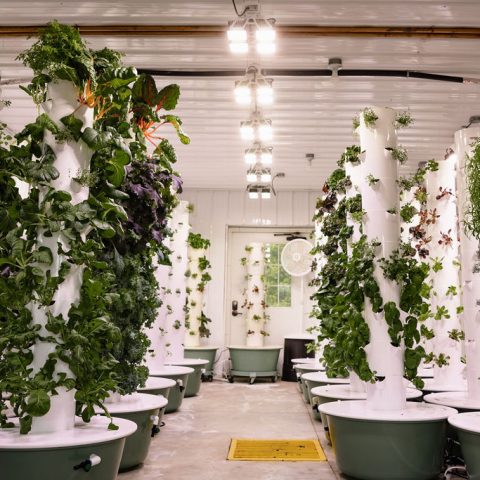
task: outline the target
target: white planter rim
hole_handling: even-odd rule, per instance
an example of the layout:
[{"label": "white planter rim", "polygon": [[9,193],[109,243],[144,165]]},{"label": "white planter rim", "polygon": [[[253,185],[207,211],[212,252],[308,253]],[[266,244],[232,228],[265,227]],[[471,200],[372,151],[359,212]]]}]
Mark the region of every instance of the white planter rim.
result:
[{"label": "white planter rim", "polygon": [[333,384],[349,384],[351,380],[347,377],[345,378],[335,377],[331,378],[327,376],[325,372],[317,371],[316,372],[303,374],[301,377],[304,380],[318,382],[323,382]]},{"label": "white planter rim", "polygon": [[176,361],[169,361],[165,362],[166,367],[167,366],[201,366],[206,365],[210,362],[209,361],[204,359],[194,359],[186,358],[188,359],[183,359]]},{"label": "white planter rim", "polygon": [[166,388],[170,388],[176,385],[175,381],[171,379],[159,377],[155,377],[149,376],[146,381],[145,387],[139,387],[137,390],[141,392],[147,391],[153,389]]},{"label": "white planter rim", "polygon": [[354,420],[374,422],[424,422],[445,420],[452,415],[458,413],[455,409],[448,407],[420,402],[407,402],[405,408],[401,410],[390,411],[380,410],[374,410],[369,407],[366,401],[361,401],[354,400],[350,401],[341,401],[326,403],[319,406],[319,410],[326,415]]},{"label": "white planter rim", "polygon": [[437,393],[432,393],[425,395],[424,399],[429,403],[448,406],[453,408],[464,409],[480,410],[480,399],[470,398],[468,392],[441,392]]},{"label": "white planter rim", "polygon": [[[129,436],[137,430],[137,424],[131,421],[119,418],[114,418],[114,423],[119,427],[118,430],[108,430],[109,418],[102,416],[96,416],[91,419],[90,423],[85,423],[79,418],[76,419],[75,428],[54,433],[40,433],[42,434],[31,433],[24,435],[20,435],[18,427],[10,429],[2,429],[0,432],[0,449],[5,450],[39,450],[86,446],[109,442]],[[18,419],[11,420],[18,425]]]},{"label": "white planter rim", "polygon": [[298,364],[314,364],[315,362],[315,358],[313,357],[309,358],[307,357],[305,358],[299,358],[291,359],[291,363],[295,365]]},{"label": "white planter rim", "polygon": [[464,413],[460,413],[454,414],[447,419],[449,423],[456,428],[469,432],[476,433],[480,434],[480,412],[468,412]]},{"label": "white planter rim", "polygon": [[185,351],[200,351],[213,350],[217,350],[221,347],[215,346],[189,346],[184,348]]},{"label": "white planter rim", "polygon": [[434,392],[447,392],[451,391],[452,392],[467,391],[467,385],[466,381],[463,381],[463,385],[455,384],[449,384],[436,381],[432,378],[428,378],[424,380],[424,385],[423,390]]},{"label": "white planter rim", "polygon": [[149,374],[154,377],[161,377],[165,375],[180,375],[191,374],[195,370],[189,367],[177,366],[173,366],[169,365],[157,370],[150,369]]},{"label": "white planter rim", "polygon": [[279,350],[283,349],[283,346],[254,346],[238,345],[227,346],[228,349],[245,350]]},{"label": "white planter rim", "polygon": [[[126,413],[139,412],[162,408],[166,406],[168,402],[166,398],[160,395],[155,395],[144,393],[132,393],[134,394],[121,396],[119,401],[110,403],[106,406],[110,414],[115,415],[113,414]],[[98,414],[103,414],[104,410],[96,406],[94,411]]]},{"label": "white planter rim", "polygon": [[[310,390],[313,395],[325,398],[330,398],[340,400],[366,400],[367,395],[366,392],[360,392],[352,391],[349,384],[339,384],[335,385],[331,385],[316,387]],[[414,399],[422,396],[422,392],[419,390],[408,388],[406,390],[406,399]]]}]

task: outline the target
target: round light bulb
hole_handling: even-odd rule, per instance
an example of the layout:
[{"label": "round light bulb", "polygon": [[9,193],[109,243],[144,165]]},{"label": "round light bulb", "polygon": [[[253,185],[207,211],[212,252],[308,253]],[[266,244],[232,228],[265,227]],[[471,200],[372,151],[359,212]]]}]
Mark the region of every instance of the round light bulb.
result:
[{"label": "round light bulb", "polygon": [[266,84],[264,85],[260,85],[257,87],[256,94],[257,102],[261,105],[271,105],[273,102],[273,88],[270,84]]},{"label": "round light bulb", "polygon": [[260,156],[260,160],[263,165],[271,165],[273,162],[273,155],[271,151],[267,150],[264,151],[263,150]]},{"label": "round light bulb", "polygon": [[256,29],[255,33],[256,41],[259,43],[274,43],[276,38],[276,31],[270,26],[264,26]]},{"label": "round light bulb", "polygon": [[262,173],[260,177],[260,181],[263,183],[266,183],[271,182],[272,176],[271,178],[271,173]]},{"label": "round light bulb", "polygon": [[257,160],[257,156],[255,152],[247,150],[244,157],[246,163],[250,165],[251,165],[255,164]]},{"label": "round light bulb", "polygon": [[258,199],[259,197],[259,193],[256,191],[249,191],[248,194],[249,198],[252,199]]},{"label": "round light bulb", "polygon": [[251,183],[256,181],[257,179],[257,174],[254,172],[247,172],[246,179],[247,177],[247,182]]},{"label": "round light bulb", "polygon": [[258,137],[260,141],[268,141],[272,140],[273,136],[273,129],[271,124],[267,122],[263,122],[258,125]]},{"label": "round light bulb", "polygon": [[237,82],[234,90],[235,98],[238,104],[245,105],[247,105],[251,103],[251,90],[249,85],[241,82]]},{"label": "round light bulb", "polygon": [[240,128],[240,134],[242,139],[245,140],[253,140],[255,136],[255,134],[253,126],[250,122],[242,122]]},{"label": "round light bulb", "polygon": [[244,54],[248,53],[249,49],[248,43],[238,42],[233,42],[229,44],[230,50],[232,53],[237,54]]},{"label": "round light bulb", "polygon": [[271,197],[271,195],[270,191],[262,191],[261,196],[262,199],[270,199]]},{"label": "round light bulb", "polygon": [[236,26],[233,26],[228,29],[227,33],[227,37],[230,42],[235,43],[246,43],[247,41],[247,32],[244,28]]}]

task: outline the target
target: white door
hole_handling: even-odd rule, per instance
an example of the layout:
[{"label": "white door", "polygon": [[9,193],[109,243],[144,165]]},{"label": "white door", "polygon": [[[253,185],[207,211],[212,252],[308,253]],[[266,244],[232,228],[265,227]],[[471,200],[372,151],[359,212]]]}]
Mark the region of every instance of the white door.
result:
[{"label": "white door", "polygon": [[[311,325],[309,315],[311,308],[310,294],[312,290],[307,286],[311,279],[311,274],[301,277],[292,277],[281,267],[280,260],[281,251],[287,242],[286,236],[276,236],[275,233],[300,232],[310,241],[311,230],[295,228],[252,228],[230,227],[228,233],[228,247],[226,281],[226,345],[244,345],[246,340],[246,328],[242,310],[243,294],[246,284],[246,271],[240,260],[245,256],[245,246],[252,242],[260,242],[264,244],[266,257],[264,274],[266,291],[267,315],[271,316],[266,326],[266,331],[270,334],[265,339],[265,345],[276,345],[283,346],[285,336],[304,334],[307,327]],[[238,315],[234,315],[233,302],[236,302]]]}]

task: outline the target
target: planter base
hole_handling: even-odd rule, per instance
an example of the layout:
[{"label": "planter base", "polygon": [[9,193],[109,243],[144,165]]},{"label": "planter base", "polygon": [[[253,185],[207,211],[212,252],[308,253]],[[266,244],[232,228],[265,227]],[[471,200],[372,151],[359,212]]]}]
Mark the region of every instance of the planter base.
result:
[{"label": "planter base", "polygon": [[185,391],[185,397],[191,397],[195,396],[199,394],[200,390],[202,375],[205,369],[208,364],[208,360],[197,358],[193,359],[189,358],[185,358],[185,359],[177,361],[167,362],[166,365],[175,366],[187,367],[193,369],[193,373],[189,376]]},{"label": "planter base", "polygon": [[[165,378],[157,377],[149,377],[146,382],[146,386],[142,388],[138,388],[138,392],[143,393],[154,395],[161,396],[168,400],[169,399],[170,389],[176,385],[176,381]],[[164,413],[165,413],[165,408],[161,408],[159,414],[159,424],[161,427]]]},{"label": "planter base", "polygon": [[320,365],[316,365],[313,363],[307,363],[305,364],[295,364],[293,367],[296,372],[299,390],[303,395],[305,402],[309,404],[309,396],[307,386],[305,382],[302,377],[304,374],[311,373],[318,373],[322,371]]},{"label": "planter base", "polygon": [[[152,437],[159,433],[154,430],[154,425],[159,425],[159,416],[160,410],[164,410],[168,400],[163,397],[141,393],[135,393],[131,395],[122,396],[118,402],[109,403],[106,405],[109,412],[115,419],[120,418],[134,422],[137,426],[136,432],[126,440],[120,465],[119,470],[122,471],[135,467],[144,462],[147,456]],[[102,409],[96,409],[96,413],[103,413]]]},{"label": "planter base", "polygon": [[[136,423],[121,419],[115,419],[114,423],[120,428],[116,431],[108,430],[109,419],[103,417],[94,417],[88,425],[78,420],[74,429],[57,433],[20,435],[18,428],[0,431],[0,452],[1,478],[20,480],[50,480],[54,478],[69,480],[81,480],[87,478],[91,480],[116,480],[125,442],[125,438],[133,434],[137,428]],[[84,462],[89,460],[91,455],[99,456],[101,461],[87,472],[88,467]]]},{"label": "planter base", "polygon": [[480,399],[469,398],[468,392],[443,392],[439,393],[432,393],[425,396],[424,398],[426,402],[438,405],[442,405],[457,409],[460,413],[469,412],[480,411]]},{"label": "planter base", "polygon": [[186,388],[188,385],[189,376],[194,372],[193,368],[172,366],[165,366],[164,368],[156,370],[150,368],[150,376],[157,377],[167,378],[175,381],[176,385],[170,389],[168,403],[165,409],[166,414],[177,411],[181,406],[185,393]]},{"label": "planter base", "polygon": [[208,360],[208,364],[204,368],[205,372],[202,375],[202,381],[213,381],[214,373],[214,367],[216,355],[218,348],[219,347],[202,346],[198,347],[185,347],[184,352],[184,357],[188,359],[201,359]]},{"label": "planter base", "polygon": [[478,453],[480,449],[480,412],[470,412],[466,413],[461,413],[451,416],[448,420],[450,425],[457,431],[461,446],[461,448],[470,480],[480,480],[480,457]]},{"label": "planter base", "polygon": [[229,381],[233,382],[235,377],[246,377],[250,379],[251,385],[257,377],[269,377],[275,382],[278,374],[277,367],[279,354],[282,347],[269,346],[261,347],[232,346],[227,348],[229,348],[232,365],[229,375]]},{"label": "planter base", "polygon": [[405,409],[395,412],[369,410],[366,401],[342,401],[323,404],[319,407],[321,412],[327,415],[330,432],[339,470],[346,475],[363,480],[430,480],[436,478],[442,469],[444,448],[446,437],[447,418],[457,411],[451,408],[415,402],[407,402]]}]

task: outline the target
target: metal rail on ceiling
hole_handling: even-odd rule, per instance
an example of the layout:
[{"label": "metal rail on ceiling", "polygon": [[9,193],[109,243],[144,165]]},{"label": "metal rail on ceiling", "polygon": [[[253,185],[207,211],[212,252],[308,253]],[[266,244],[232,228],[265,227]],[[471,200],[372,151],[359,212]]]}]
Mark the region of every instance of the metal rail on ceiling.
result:
[{"label": "metal rail on ceiling", "polygon": [[[422,26],[332,26],[300,25],[277,25],[276,29],[280,37],[375,37],[461,39],[480,39],[480,27],[444,27]],[[143,25],[134,24],[130,25],[76,25],[83,36],[137,36],[166,37],[219,37],[224,35],[227,27],[226,25]],[[0,37],[23,37],[37,34],[42,25],[20,25],[4,26],[0,25]]]}]

